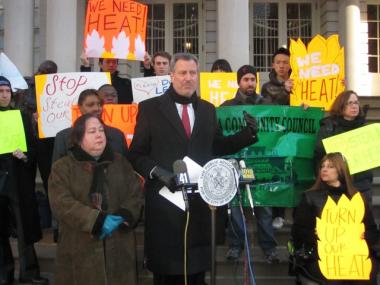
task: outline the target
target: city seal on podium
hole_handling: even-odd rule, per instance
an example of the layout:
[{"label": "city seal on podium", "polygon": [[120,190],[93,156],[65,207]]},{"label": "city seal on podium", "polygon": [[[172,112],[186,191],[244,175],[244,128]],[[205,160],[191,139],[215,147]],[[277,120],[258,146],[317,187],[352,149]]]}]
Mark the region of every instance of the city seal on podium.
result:
[{"label": "city seal on podium", "polygon": [[233,165],[228,161],[224,159],[213,159],[206,164],[203,168],[200,176],[198,180],[198,187],[201,196],[204,201],[210,205],[215,206],[222,206],[228,203],[233,199],[236,194],[239,183],[239,177]]}]

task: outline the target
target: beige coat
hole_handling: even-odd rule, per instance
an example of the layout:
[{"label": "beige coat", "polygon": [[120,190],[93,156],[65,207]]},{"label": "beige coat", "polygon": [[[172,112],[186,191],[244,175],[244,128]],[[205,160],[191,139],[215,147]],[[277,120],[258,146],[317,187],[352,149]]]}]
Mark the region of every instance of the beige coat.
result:
[{"label": "beige coat", "polygon": [[[136,269],[136,251],[134,230],[129,227],[122,226],[102,242],[98,237],[93,235],[95,223],[101,220],[99,215],[100,211],[92,207],[89,197],[89,192],[92,180],[92,172],[89,161],[77,161],[71,153],[54,163],[49,181],[49,197],[52,210],[59,224],[59,237],[55,267],[54,284],[103,285],[137,284]],[[108,213],[112,214],[120,210],[125,211],[132,216],[128,224],[135,224],[140,214],[143,202],[140,182],[128,161],[120,155],[115,153],[114,159],[105,171],[105,186],[108,204]]]}]

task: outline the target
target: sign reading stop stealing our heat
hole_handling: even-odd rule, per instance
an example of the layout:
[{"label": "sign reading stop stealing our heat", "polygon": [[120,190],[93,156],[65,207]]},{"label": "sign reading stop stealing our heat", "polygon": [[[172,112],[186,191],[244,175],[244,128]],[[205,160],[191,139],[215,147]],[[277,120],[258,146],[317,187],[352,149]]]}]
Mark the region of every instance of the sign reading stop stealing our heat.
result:
[{"label": "sign reading stop stealing our heat", "polygon": [[337,280],[369,280],[372,267],[371,261],[369,257],[369,248],[364,238],[365,226],[363,222],[365,211],[365,207],[363,199],[360,193],[356,193],[351,200],[345,195],[341,196],[337,203],[329,196],[322,212],[321,218],[317,218],[316,227],[318,238],[319,269],[326,279]]},{"label": "sign reading stop stealing our heat", "polygon": [[290,99],[291,106],[298,106],[303,103],[313,107],[323,107],[326,111],[330,110],[332,104],[337,96],[345,89],[344,82],[344,48],[340,46],[338,35],[333,35],[327,38],[317,35],[308,43],[307,48],[301,39],[296,40],[291,40],[290,47],[290,60],[292,72],[290,77],[295,81]]}]

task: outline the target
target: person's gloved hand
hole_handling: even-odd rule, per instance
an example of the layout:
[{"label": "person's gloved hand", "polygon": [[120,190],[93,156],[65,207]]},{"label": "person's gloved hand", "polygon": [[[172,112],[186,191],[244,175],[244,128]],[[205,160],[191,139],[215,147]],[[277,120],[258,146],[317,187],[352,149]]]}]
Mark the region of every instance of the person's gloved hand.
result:
[{"label": "person's gloved hand", "polygon": [[103,225],[101,234],[99,238],[102,240],[107,237],[111,235],[113,231],[119,227],[124,221],[123,217],[114,215],[107,215],[106,217]]},{"label": "person's gloved hand", "polygon": [[164,169],[158,166],[157,166],[153,169],[152,173],[152,177],[155,178],[159,179],[164,185],[168,187],[170,191],[174,193],[176,189],[176,187],[175,174]]},{"label": "person's gloved hand", "polygon": [[256,119],[249,114],[245,111],[243,111],[244,119],[247,125],[251,131],[252,132],[252,136],[256,136],[256,135],[258,131],[258,127]]}]

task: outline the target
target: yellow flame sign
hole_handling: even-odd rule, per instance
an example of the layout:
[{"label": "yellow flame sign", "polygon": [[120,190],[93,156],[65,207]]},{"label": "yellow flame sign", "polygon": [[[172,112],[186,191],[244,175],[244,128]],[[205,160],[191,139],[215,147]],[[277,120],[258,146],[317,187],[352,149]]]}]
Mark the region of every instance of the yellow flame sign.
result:
[{"label": "yellow flame sign", "polygon": [[320,35],[316,35],[306,47],[301,39],[296,40],[291,40],[290,49],[291,56],[290,59],[292,71],[291,78],[294,79],[294,85],[290,102],[292,106],[299,106],[302,102],[314,107],[323,107],[328,111],[337,95],[345,89],[344,83],[344,48],[340,47],[338,35],[333,35],[326,39]]},{"label": "yellow flame sign", "polygon": [[368,246],[364,238],[365,227],[362,221],[364,216],[365,210],[364,202],[360,193],[356,193],[350,201],[344,194],[339,200],[337,204],[329,196],[322,212],[321,218],[317,218],[318,251],[320,270],[326,279],[347,280],[369,280],[372,264],[369,258],[369,251]]}]

